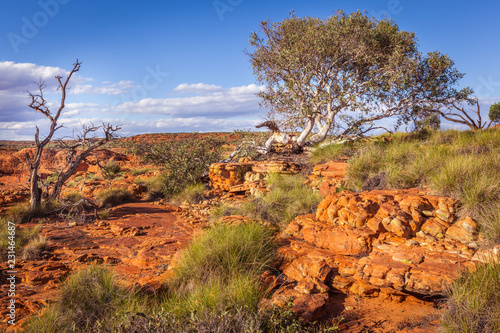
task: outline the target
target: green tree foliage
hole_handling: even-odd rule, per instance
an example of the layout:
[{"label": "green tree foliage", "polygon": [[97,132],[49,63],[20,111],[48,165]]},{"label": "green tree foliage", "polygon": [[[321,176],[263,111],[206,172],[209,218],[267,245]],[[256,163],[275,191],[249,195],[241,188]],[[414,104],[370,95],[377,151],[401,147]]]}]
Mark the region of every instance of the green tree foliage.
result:
[{"label": "green tree foliage", "polygon": [[491,122],[495,123],[499,123],[500,121],[500,102],[498,102],[490,106],[489,114],[489,118]]},{"label": "green tree foliage", "polygon": [[309,138],[311,143],[320,142],[332,131],[339,136],[364,133],[376,127],[376,122],[385,118],[403,115],[424,102],[438,104],[457,96],[459,92],[451,87],[464,75],[456,70],[450,57],[433,51],[424,57],[418,50],[414,33],[400,30],[397,25],[388,20],[377,20],[359,12],[346,15],[341,11],[327,19],[291,17],[278,23],[260,22],[262,36],[253,32],[249,41],[253,50],[247,52],[258,80],[267,86],[260,94],[262,106],[269,108],[269,116],[278,120],[289,128],[301,128],[302,132],[297,141],[300,146],[304,145],[308,136],[316,127],[317,133]]},{"label": "green tree foliage", "polygon": [[210,164],[220,160],[221,154],[222,140],[203,138],[205,139],[196,139],[180,141],[174,141],[166,142],[154,145],[145,155],[145,159],[151,162],[164,167],[165,171],[165,180],[162,192],[165,196],[170,197],[181,192],[186,186],[195,184],[207,175]]}]

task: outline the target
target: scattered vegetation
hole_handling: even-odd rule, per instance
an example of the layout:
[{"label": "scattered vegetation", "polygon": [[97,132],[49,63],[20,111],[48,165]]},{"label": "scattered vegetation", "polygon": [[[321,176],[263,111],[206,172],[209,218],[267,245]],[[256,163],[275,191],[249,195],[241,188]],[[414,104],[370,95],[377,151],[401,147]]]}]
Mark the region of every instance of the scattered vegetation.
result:
[{"label": "scattered vegetation", "polygon": [[338,160],[344,157],[350,158],[356,153],[357,147],[361,144],[358,142],[349,142],[342,144],[338,144],[331,142],[333,143],[323,145],[316,149],[311,152],[310,162],[314,164],[323,163],[332,160]]},{"label": "scattered vegetation", "polygon": [[382,188],[405,188],[427,186],[438,194],[454,197],[461,203],[461,214],[467,214],[477,221],[488,238],[496,242],[500,240],[500,130],[470,131],[434,131],[427,129],[411,133],[396,133],[391,136],[391,142],[385,136],[373,138],[369,141],[352,143],[341,145],[330,145],[318,148],[312,156],[318,160],[342,155],[346,152],[350,154],[347,187],[353,190],[368,190]]},{"label": "scattered vegetation", "polygon": [[21,228],[16,224],[15,228],[13,228],[12,224],[7,223],[13,221],[8,218],[0,215],[0,260],[4,261],[7,260],[8,248],[12,246],[12,240],[15,244],[15,251],[19,251],[27,244],[31,243],[30,247],[42,249],[43,239],[38,236],[41,226],[39,225],[35,227],[31,228]]},{"label": "scattered vegetation", "polygon": [[121,167],[119,163],[115,161],[111,160],[110,159],[102,168],[102,170],[104,178],[111,179],[115,178],[121,171]]},{"label": "scattered vegetation", "polygon": [[205,184],[199,183],[198,184],[190,185],[186,187],[178,194],[171,199],[174,204],[181,204],[186,201],[191,204],[197,204],[204,200],[204,193],[206,190]]},{"label": "scattered vegetation", "polygon": [[146,303],[135,291],[127,290],[119,285],[114,275],[104,268],[97,266],[91,266],[74,272],[62,285],[57,302],[49,307],[43,315],[29,322],[26,328],[26,332],[100,332],[110,332],[120,331],[119,329],[131,325],[127,313],[139,313],[146,310]]},{"label": "scattered vegetation", "polygon": [[145,160],[164,167],[165,172],[162,190],[163,195],[169,198],[181,192],[186,186],[195,184],[208,175],[208,168],[210,164],[220,160],[222,141],[217,139],[210,139],[198,139],[167,142],[154,145],[149,152],[144,155]]},{"label": "scattered vegetation", "polygon": [[31,238],[24,248],[23,247],[22,256],[23,260],[34,260],[41,259],[41,254],[43,250],[47,247],[47,240],[45,237],[41,236],[36,236],[32,238]]},{"label": "scattered vegetation", "polygon": [[44,202],[34,210],[31,209],[29,204],[23,203],[13,205],[6,213],[5,216],[6,219],[17,224],[28,223],[32,218],[39,217],[44,217],[53,213],[54,213],[54,208],[57,204],[53,202]]},{"label": "scattered vegetation", "polygon": [[154,200],[160,198],[164,196],[162,191],[165,183],[165,175],[160,174],[146,179],[136,178],[135,183],[145,187],[146,191],[146,200]]},{"label": "scattered vegetation", "polygon": [[305,182],[304,178],[299,175],[289,176],[291,175],[270,174],[265,178],[270,191],[259,196],[254,197],[251,201],[243,203],[237,207],[222,205],[213,211],[213,218],[216,220],[223,216],[236,214],[237,215],[243,215],[263,221],[266,221],[272,224],[283,228],[297,216],[314,212],[320,201],[319,195],[310,188]]},{"label": "scattered vegetation", "polygon": [[108,188],[97,193],[97,199],[101,207],[110,207],[118,205],[124,203],[129,202],[133,200],[133,195],[127,190],[123,188]]},{"label": "scattered vegetation", "polygon": [[275,255],[275,246],[272,240],[273,231],[260,224],[254,223],[243,223],[235,225],[218,224],[199,235],[184,252],[175,267],[173,276],[168,282],[168,293],[158,302],[154,299],[149,299],[132,290],[121,287],[116,278],[107,269],[97,266],[90,266],[74,272],[63,284],[58,299],[39,317],[32,319],[26,326],[26,332],[189,332],[298,332],[334,332],[337,328],[334,322],[321,325],[304,325],[297,319],[289,308],[282,309],[274,308],[259,310],[257,305],[266,292],[261,286],[259,276],[271,263]]},{"label": "scattered vegetation", "polygon": [[457,280],[452,284],[448,297],[447,308],[442,317],[441,322],[442,327],[445,332],[455,333],[460,332],[500,332],[500,265],[496,262],[479,267],[474,273],[465,273]]},{"label": "scattered vegetation", "polygon": [[99,218],[103,220],[105,220],[109,218],[109,214],[110,214],[109,210],[104,210],[99,213]]},{"label": "scattered vegetation", "polygon": [[137,176],[145,174],[154,170],[151,168],[141,168],[139,169],[134,169],[130,170],[130,174],[133,176]]},{"label": "scattered vegetation", "polygon": [[178,314],[193,312],[216,311],[223,311],[227,309],[243,308],[247,307],[255,311],[259,302],[265,291],[261,290],[259,276],[269,265],[274,257],[274,244],[271,237],[273,231],[257,223],[243,223],[235,225],[218,224],[207,230],[194,240],[184,252],[180,260],[175,265],[173,278],[169,282],[169,288],[171,292],[165,303],[166,308]]}]

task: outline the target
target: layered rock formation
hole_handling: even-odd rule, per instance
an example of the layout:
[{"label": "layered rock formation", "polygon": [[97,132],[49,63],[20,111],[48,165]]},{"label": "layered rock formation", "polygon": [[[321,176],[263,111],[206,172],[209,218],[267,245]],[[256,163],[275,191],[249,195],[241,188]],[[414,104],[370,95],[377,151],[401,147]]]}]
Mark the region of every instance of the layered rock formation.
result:
[{"label": "layered rock formation", "polygon": [[253,189],[265,189],[265,184],[264,177],[269,173],[292,174],[298,174],[302,169],[302,165],[297,163],[280,160],[268,160],[266,161],[245,162],[237,163],[215,163],[210,166],[209,171],[210,185],[212,188],[226,192],[249,192]]},{"label": "layered rock formation", "polygon": [[457,213],[457,201],[451,198],[429,195],[420,189],[408,190],[376,191],[358,193],[344,192],[326,196],[314,214],[297,217],[286,229],[285,245],[279,248],[280,260],[279,267],[288,280],[267,301],[281,306],[286,299],[293,299],[292,309],[306,321],[313,321],[332,314],[329,309],[335,297],[340,294],[371,298],[378,297],[386,301],[401,302],[408,298],[430,299],[444,296],[449,285],[463,271],[473,269],[477,263],[488,256],[498,258],[498,250],[478,251],[478,243],[481,239],[476,222],[469,217],[459,217]]}]

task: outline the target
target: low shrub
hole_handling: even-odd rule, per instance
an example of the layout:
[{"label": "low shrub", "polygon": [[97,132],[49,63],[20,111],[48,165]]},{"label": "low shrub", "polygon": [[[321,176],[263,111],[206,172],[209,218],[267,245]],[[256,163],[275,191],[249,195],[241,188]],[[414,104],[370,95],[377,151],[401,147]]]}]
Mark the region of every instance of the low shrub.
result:
[{"label": "low shrub", "polygon": [[14,241],[14,248],[16,252],[21,250],[25,245],[38,238],[41,227],[40,225],[32,228],[20,228],[18,224],[12,225],[12,221],[7,218],[2,216],[0,219],[0,259],[3,261],[7,259],[8,255],[9,247],[12,247],[12,241]]},{"label": "low shrub", "polygon": [[142,168],[138,169],[134,169],[130,170],[130,174],[133,176],[137,176],[145,174],[152,171],[152,169],[150,168]]},{"label": "low shrub", "polygon": [[329,144],[323,144],[313,150],[310,157],[310,162],[315,164],[324,163],[331,160],[338,160],[341,158],[346,157],[350,158],[354,155],[361,145],[360,143],[349,142],[343,143],[335,143],[333,142]]},{"label": "low shrub", "polygon": [[57,203],[49,202],[42,202],[39,208],[35,210],[31,210],[29,203],[25,203],[17,204],[13,206],[6,212],[5,216],[8,220],[17,224],[28,223],[32,218],[41,217],[45,217],[55,212],[57,208]]},{"label": "low shrub", "polygon": [[37,237],[31,239],[26,245],[23,249],[22,254],[23,261],[24,260],[32,260],[41,259],[41,254],[43,250],[47,247],[47,240],[45,237],[41,236],[35,236]]},{"label": "low shrub", "polygon": [[265,178],[270,191],[258,197],[254,197],[250,202],[245,202],[236,210],[236,214],[244,215],[253,218],[269,222],[284,229],[288,223],[292,221],[296,216],[307,214],[314,212],[321,199],[318,194],[311,189],[305,182],[305,179],[299,175],[289,176],[291,175],[270,174]]},{"label": "low shrub", "polygon": [[109,218],[109,214],[110,214],[109,210],[104,210],[99,213],[99,218],[105,220]]},{"label": "low shrub", "polygon": [[197,183],[199,184],[190,185],[184,188],[180,193],[176,195],[171,199],[174,204],[180,204],[186,201],[191,204],[197,204],[204,200],[204,193],[206,190],[205,184]]},{"label": "low shrub", "polygon": [[146,200],[155,200],[164,197],[163,190],[165,182],[165,175],[160,174],[146,179],[136,178],[135,183],[144,186],[146,189]]},{"label": "low shrub", "polygon": [[120,173],[121,169],[121,167],[119,163],[115,161],[111,160],[109,162],[108,160],[102,169],[103,175],[106,178],[111,179],[115,177]]},{"label": "low shrub", "polygon": [[181,192],[186,186],[195,184],[201,181],[203,177],[207,175],[210,164],[220,160],[222,141],[218,140],[205,138],[206,139],[194,139],[187,141],[175,141],[158,144],[152,147],[145,157],[147,161],[162,166],[165,171],[162,193],[169,198]]},{"label": "low shrub", "polygon": [[101,207],[110,207],[129,202],[133,200],[133,195],[127,190],[123,188],[110,188],[101,191],[97,193],[97,198],[99,203]]}]

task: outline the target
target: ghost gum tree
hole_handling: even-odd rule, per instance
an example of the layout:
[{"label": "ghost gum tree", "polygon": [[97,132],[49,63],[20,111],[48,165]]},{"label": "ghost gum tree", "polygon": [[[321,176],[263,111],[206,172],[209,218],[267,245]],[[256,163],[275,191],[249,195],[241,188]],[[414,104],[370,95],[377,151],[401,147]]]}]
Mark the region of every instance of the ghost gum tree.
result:
[{"label": "ghost gum tree", "polygon": [[301,133],[297,140],[299,146],[304,146],[310,133],[314,133],[309,139],[310,144],[323,141],[330,132],[339,137],[364,133],[377,127],[377,121],[391,117],[401,117],[424,103],[438,104],[455,97],[458,92],[451,87],[464,75],[456,70],[448,57],[436,52],[431,52],[425,57],[418,51],[414,33],[400,30],[397,25],[388,20],[377,20],[358,11],[349,15],[339,11],[328,19],[296,17],[293,13],[289,18],[277,23],[260,22],[261,33],[252,33],[250,40],[252,50],[247,51],[255,74],[259,82],[266,85],[266,89],[260,93],[261,105],[269,110],[269,118],[277,120],[287,128],[301,128]]}]

